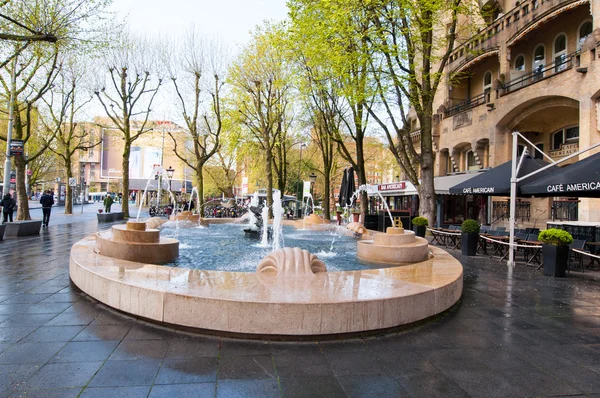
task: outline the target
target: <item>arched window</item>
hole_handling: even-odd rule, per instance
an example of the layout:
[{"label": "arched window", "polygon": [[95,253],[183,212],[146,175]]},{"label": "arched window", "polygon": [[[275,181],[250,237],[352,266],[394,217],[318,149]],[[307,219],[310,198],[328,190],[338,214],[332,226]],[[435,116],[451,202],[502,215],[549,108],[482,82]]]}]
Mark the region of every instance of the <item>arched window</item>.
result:
[{"label": "arched window", "polygon": [[484,75],[483,84],[484,92],[491,91],[492,83],[492,73],[489,71],[487,71]]},{"label": "arched window", "polygon": [[559,34],[556,38],[554,42],[554,49],[553,56],[555,65],[554,69],[555,73],[566,69],[567,65],[566,61],[567,59],[566,54],[567,56],[567,36],[564,34]]},{"label": "arched window", "polygon": [[579,28],[578,33],[578,49],[579,49],[586,37],[590,35],[592,33],[593,29],[593,25],[591,21],[587,20],[582,23]]},{"label": "arched window", "polygon": [[525,69],[525,57],[522,55],[518,55],[516,59],[515,60],[514,69],[518,71],[524,71]]},{"label": "arched window", "polygon": [[491,92],[492,88],[492,74],[490,71],[486,71],[484,75],[483,82],[483,90],[485,94],[485,101],[489,103],[489,93]]},{"label": "arched window", "polygon": [[543,76],[543,70],[545,62],[545,50],[544,46],[540,44],[535,49],[533,54],[533,58],[532,71],[534,72],[533,81],[540,80]]}]

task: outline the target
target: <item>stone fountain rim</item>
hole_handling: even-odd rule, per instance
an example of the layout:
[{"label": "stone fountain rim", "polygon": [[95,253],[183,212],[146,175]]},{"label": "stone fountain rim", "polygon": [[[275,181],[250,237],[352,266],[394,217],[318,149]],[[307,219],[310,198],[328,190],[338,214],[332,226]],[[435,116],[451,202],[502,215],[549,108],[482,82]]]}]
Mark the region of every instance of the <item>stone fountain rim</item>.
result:
[{"label": "stone fountain rim", "polygon": [[[462,293],[463,267],[455,258],[440,248],[430,247],[435,257],[419,263],[366,270],[323,272],[308,280],[294,278],[281,284],[269,285],[260,282],[258,273],[250,273],[179,268],[114,259],[95,253],[95,233],[74,244],[70,258],[70,276],[75,285],[85,293],[105,304],[118,310],[154,321],[188,328],[246,335],[254,334],[296,336],[327,335],[364,332],[390,328],[417,322],[447,310],[458,301]],[[312,286],[314,290],[310,297],[306,297],[306,288]],[[206,281],[217,280],[211,287]]]}]

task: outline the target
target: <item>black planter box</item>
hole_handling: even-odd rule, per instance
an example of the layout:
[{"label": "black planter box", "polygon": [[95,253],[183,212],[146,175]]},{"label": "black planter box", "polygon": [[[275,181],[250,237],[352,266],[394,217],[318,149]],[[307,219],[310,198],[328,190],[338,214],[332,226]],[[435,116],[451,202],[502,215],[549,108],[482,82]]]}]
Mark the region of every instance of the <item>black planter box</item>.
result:
[{"label": "black planter box", "polygon": [[477,247],[479,239],[479,233],[461,233],[461,250],[463,255],[468,256],[476,256]]},{"label": "black planter box", "polygon": [[426,232],[426,226],[413,226],[413,230],[418,237],[423,237],[424,239]]},{"label": "black planter box", "polygon": [[565,277],[568,264],[569,254],[570,248],[567,246],[557,246],[546,244],[542,244],[543,264],[543,272],[545,276]]}]

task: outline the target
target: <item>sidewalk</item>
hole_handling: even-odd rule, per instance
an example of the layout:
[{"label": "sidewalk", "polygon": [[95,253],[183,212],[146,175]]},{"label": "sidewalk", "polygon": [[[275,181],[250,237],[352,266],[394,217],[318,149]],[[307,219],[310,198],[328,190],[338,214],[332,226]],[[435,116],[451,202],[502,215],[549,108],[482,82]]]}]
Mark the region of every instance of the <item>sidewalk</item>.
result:
[{"label": "sidewalk", "polygon": [[[103,207],[101,203],[83,204],[83,214],[81,205],[74,205],[73,210],[73,214],[69,215],[64,214],[65,206],[53,206],[52,208],[49,225],[60,225],[78,223],[83,222],[96,221],[96,215],[99,209]],[[29,201],[30,207],[30,215],[32,219],[42,219],[42,209],[39,202]],[[130,214],[132,218],[137,217],[137,209],[130,204]],[[141,212],[140,217],[144,219],[149,217],[147,208],[143,208]],[[121,205],[117,204],[113,204],[112,209],[114,211],[120,211]]]}]

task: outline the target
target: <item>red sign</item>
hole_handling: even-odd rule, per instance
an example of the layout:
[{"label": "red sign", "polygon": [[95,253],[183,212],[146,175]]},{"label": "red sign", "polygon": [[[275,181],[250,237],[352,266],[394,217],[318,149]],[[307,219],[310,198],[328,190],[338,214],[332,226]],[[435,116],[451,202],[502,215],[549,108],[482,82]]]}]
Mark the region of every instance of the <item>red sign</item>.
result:
[{"label": "red sign", "polygon": [[395,183],[385,184],[379,185],[379,191],[389,191],[402,190],[406,189],[406,182],[397,182],[399,183]]}]

